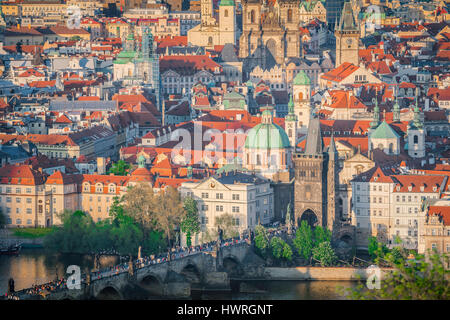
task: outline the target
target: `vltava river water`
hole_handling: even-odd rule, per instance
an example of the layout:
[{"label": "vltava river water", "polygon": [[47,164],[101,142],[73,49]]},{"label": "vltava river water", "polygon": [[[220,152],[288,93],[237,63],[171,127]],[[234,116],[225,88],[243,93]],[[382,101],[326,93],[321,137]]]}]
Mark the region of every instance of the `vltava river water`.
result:
[{"label": "vltava river water", "polygon": [[[7,291],[7,287],[8,279],[12,277],[15,282],[15,289],[19,290],[23,288],[31,287],[34,284],[42,284],[53,280],[57,277],[62,277],[65,273],[69,265],[79,265],[82,271],[86,268],[92,269],[94,264],[93,257],[87,256],[49,253],[42,249],[23,249],[18,256],[0,256],[0,294],[4,295]],[[296,300],[325,299],[344,299],[336,291],[336,286],[341,286],[347,288],[356,286],[356,282],[346,281],[262,281],[254,282],[250,281],[246,283],[246,287],[251,289],[250,291],[258,290],[257,292],[249,293],[236,292],[230,293],[204,293],[194,298],[206,299],[260,300],[258,299],[277,300]],[[110,256],[101,256],[100,263],[102,267],[112,266],[119,262],[118,257]]]}]

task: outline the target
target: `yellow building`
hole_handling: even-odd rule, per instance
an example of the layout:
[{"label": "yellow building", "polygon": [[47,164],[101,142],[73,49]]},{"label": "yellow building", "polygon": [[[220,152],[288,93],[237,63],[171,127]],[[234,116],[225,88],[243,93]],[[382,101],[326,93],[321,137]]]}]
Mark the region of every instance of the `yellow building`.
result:
[{"label": "yellow building", "polygon": [[14,4],[2,4],[1,7],[2,13],[6,16],[12,16],[16,17],[20,15],[20,8],[18,5]]},{"label": "yellow building", "polygon": [[67,9],[68,5],[63,3],[58,2],[38,3],[31,2],[27,3],[23,3],[19,4],[21,11],[21,17],[27,17],[31,16],[36,17],[41,17],[49,15],[66,16],[67,14]]}]

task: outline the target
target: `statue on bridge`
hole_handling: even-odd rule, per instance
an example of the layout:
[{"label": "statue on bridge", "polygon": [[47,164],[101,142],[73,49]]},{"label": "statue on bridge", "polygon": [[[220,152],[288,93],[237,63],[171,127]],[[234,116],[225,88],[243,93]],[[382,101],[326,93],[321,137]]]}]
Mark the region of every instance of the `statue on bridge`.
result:
[{"label": "statue on bridge", "polygon": [[8,282],[8,294],[11,294],[15,292],[15,288],[14,279],[12,278],[10,278]]},{"label": "statue on bridge", "polygon": [[287,228],[288,234],[291,235],[292,233],[292,229],[293,225],[292,221],[291,204],[289,201],[287,208],[285,220],[285,225]]}]

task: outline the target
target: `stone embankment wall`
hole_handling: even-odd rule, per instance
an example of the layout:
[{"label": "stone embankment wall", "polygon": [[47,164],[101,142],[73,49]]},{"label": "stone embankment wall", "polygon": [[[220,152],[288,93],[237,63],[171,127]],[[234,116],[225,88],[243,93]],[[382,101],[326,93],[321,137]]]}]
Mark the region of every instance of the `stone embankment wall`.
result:
[{"label": "stone embankment wall", "polygon": [[[265,278],[268,280],[348,280],[356,280],[362,279],[364,280],[373,273],[364,268],[340,267],[302,267],[288,268],[266,267],[265,270]],[[383,268],[381,270],[381,275],[382,277],[384,272],[388,272],[393,269]]]}]

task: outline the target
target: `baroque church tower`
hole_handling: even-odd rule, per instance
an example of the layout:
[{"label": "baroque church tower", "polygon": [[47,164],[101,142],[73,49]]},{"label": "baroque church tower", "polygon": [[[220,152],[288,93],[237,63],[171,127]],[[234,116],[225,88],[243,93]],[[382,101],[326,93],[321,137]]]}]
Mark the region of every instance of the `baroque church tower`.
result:
[{"label": "baroque church tower", "polygon": [[359,67],[359,48],[360,32],[358,27],[356,23],[352,8],[350,2],[346,2],[344,5],[339,24],[336,29],[335,33],[336,41],[336,67],[340,66],[342,63],[347,62],[351,63]]}]

